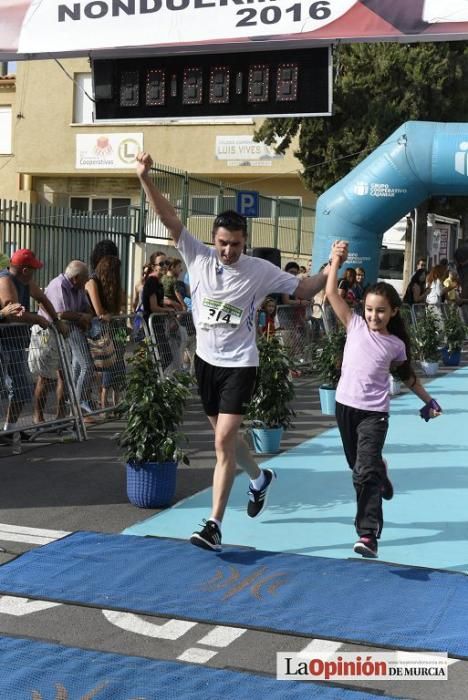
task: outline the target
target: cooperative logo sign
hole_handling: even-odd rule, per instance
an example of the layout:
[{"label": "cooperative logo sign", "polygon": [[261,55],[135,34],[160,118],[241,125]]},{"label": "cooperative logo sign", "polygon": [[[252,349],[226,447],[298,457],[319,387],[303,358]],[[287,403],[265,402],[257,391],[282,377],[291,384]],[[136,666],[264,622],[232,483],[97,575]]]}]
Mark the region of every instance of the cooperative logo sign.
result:
[{"label": "cooperative logo sign", "polygon": [[82,134],[76,134],[76,155],[75,168],[80,169],[134,169],[138,152],[143,150],[143,133],[107,133],[98,135]]}]

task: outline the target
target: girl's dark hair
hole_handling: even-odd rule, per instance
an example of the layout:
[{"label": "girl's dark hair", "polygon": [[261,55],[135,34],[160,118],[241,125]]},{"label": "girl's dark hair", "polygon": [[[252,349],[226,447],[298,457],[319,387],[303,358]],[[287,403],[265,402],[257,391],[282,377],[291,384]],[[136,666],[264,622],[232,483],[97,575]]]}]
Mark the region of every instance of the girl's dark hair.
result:
[{"label": "girl's dark hair", "polygon": [[120,259],[115,256],[104,256],[99,261],[96,268],[95,273],[101,298],[101,302],[108,313],[114,314],[118,314],[121,308],[122,294],[120,269],[121,267]]},{"label": "girl's dark hair", "polygon": [[416,383],[416,376],[412,367],[411,358],[411,345],[409,333],[404,319],[400,312],[402,302],[400,296],[392,285],[384,282],[379,282],[368,287],[365,292],[363,300],[364,310],[366,301],[367,294],[374,294],[386,298],[392,310],[397,309],[397,312],[390,320],[387,327],[389,332],[402,340],[405,346],[406,352],[406,360],[393,371],[403,381],[413,380],[412,384]]},{"label": "girl's dark hair", "polygon": [[92,252],[90,257],[90,261],[91,269],[95,270],[98,263],[101,258],[105,256],[112,256],[119,257],[119,251],[116,245],[111,239],[106,239],[98,242],[95,246]]},{"label": "girl's dark hair", "polygon": [[344,279],[354,284],[356,281],[356,269],[351,267],[349,267],[344,271],[343,278]]}]

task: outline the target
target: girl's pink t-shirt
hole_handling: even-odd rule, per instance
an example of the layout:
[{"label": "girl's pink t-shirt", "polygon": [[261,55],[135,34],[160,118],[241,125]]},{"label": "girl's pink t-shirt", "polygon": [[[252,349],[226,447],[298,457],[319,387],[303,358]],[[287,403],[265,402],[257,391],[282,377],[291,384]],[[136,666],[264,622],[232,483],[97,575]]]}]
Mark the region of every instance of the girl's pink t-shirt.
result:
[{"label": "girl's pink t-shirt", "polygon": [[347,338],[345,346],[341,374],[336,393],[336,400],[342,404],[367,411],[388,412],[389,408],[389,375],[391,362],[400,362],[406,360],[406,350],[404,342],[396,336],[391,334],[387,335],[369,330],[366,320],[354,313],[347,327]]}]

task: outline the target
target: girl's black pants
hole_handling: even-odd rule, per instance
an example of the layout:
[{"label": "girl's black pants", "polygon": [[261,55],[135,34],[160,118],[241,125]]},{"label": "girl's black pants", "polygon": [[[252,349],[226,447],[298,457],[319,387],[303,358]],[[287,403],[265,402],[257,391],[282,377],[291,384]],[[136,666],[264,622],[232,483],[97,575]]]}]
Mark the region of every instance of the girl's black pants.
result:
[{"label": "girl's black pants", "polygon": [[385,477],[385,467],[382,457],[382,452],[388,428],[388,413],[362,410],[344,405],[336,402],[336,417],[347,461],[353,472],[352,478],[357,500],[357,511],[355,521],[356,530],[359,536],[372,535],[379,539],[383,524],[382,501],[382,488]]}]

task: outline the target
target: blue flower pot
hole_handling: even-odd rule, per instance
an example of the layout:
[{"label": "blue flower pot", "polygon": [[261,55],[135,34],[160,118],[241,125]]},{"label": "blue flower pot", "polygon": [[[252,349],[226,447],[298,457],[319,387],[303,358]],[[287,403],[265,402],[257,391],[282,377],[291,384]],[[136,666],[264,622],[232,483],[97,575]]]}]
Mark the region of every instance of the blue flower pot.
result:
[{"label": "blue flower pot", "polygon": [[127,482],[127,493],[129,501],[133,504],[141,508],[160,508],[170,505],[174,498],[176,488],[177,462],[172,462],[160,463],[145,463],[137,469],[130,463],[126,464]]},{"label": "blue flower pot", "polygon": [[283,427],[276,428],[251,428],[251,432],[253,443],[256,453],[262,454],[265,453],[275,453],[279,452],[281,439],[283,432]]},{"label": "blue flower pot", "polygon": [[461,351],[457,351],[449,352],[447,348],[442,348],[441,352],[443,364],[446,366],[457,366],[460,364],[461,356]]},{"label": "blue flower pot", "polygon": [[323,414],[328,415],[335,415],[335,410],[336,402],[335,404],[336,389],[327,387],[319,387],[319,392],[321,408]]}]

